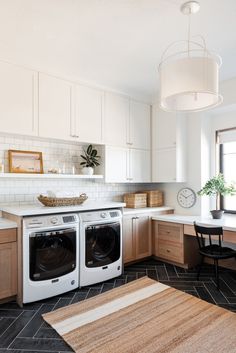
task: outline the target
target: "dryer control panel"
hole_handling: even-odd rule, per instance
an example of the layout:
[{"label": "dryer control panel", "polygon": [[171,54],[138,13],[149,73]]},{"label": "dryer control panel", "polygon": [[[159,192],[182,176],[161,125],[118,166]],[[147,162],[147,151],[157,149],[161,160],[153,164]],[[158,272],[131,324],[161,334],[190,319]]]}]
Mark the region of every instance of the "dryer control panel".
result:
[{"label": "dryer control panel", "polygon": [[81,213],[79,214],[81,222],[88,222],[107,221],[116,219],[120,219],[122,216],[122,215],[120,210],[99,210],[101,211],[96,211]]}]

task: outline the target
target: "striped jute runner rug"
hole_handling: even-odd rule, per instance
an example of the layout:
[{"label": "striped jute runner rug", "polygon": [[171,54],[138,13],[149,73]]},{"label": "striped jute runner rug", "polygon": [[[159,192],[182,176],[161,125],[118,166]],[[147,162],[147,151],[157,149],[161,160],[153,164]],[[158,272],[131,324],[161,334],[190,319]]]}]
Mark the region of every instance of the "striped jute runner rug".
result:
[{"label": "striped jute runner rug", "polygon": [[233,313],[192,296],[145,277],[87,300],[78,304],[74,304],[43,315],[44,319],[55,329],[72,348],[75,352],[82,353],[173,353],[222,353],[236,353],[236,315]]}]

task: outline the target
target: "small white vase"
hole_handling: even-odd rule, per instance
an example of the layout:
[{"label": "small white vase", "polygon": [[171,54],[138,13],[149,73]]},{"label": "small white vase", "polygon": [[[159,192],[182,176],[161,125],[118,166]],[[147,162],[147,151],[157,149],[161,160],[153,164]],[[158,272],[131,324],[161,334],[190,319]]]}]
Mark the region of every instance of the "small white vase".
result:
[{"label": "small white vase", "polygon": [[83,167],[82,170],[82,174],[85,175],[93,175],[94,171],[95,170],[91,167]]}]

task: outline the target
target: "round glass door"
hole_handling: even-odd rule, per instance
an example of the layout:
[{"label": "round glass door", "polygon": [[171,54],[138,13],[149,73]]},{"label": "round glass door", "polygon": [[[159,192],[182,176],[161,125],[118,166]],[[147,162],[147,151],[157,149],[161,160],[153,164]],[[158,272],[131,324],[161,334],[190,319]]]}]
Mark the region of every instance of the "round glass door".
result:
[{"label": "round glass door", "polygon": [[49,279],[61,276],[73,271],[76,266],[76,229],[64,229],[51,232],[38,232],[30,235],[30,280],[37,281]]},{"label": "round glass door", "polygon": [[103,266],[113,262],[119,259],[120,255],[120,223],[110,223],[112,224],[99,225],[91,226],[86,228],[86,267],[94,267]]}]

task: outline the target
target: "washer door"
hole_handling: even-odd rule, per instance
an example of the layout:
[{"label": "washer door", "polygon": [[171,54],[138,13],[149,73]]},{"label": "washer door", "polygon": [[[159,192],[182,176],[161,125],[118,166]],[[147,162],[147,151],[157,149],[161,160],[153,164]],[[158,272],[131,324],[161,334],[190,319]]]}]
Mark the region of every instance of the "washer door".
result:
[{"label": "washer door", "polygon": [[107,265],[116,261],[120,258],[120,222],[116,222],[112,223],[99,225],[89,226],[85,229],[86,249],[85,266],[89,268],[102,266]]},{"label": "washer door", "polygon": [[72,228],[68,229],[58,230],[50,232],[48,231],[41,232],[37,232],[30,235],[30,279],[33,281],[38,281],[55,278],[66,274],[71,272],[75,269],[76,265],[76,229]]}]

